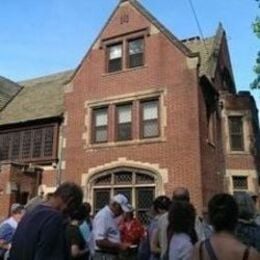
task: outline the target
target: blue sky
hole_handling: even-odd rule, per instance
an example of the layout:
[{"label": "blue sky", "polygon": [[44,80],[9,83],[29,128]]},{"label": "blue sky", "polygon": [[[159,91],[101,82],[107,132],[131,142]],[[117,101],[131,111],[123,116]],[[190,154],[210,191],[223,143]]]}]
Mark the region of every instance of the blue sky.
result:
[{"label": "blue sky", "polygon": [[[73,68],[77,66],[119,0],[10,0],[0,0],[0,7],[1,11],[0,22],[0,75],[7,77],[15,81],[26,79]],[[248,88],[255,75],[252,70],[255,60],[257,51],[260,47],[260,42],[252,32],[251,27],[253,19],[260,12],[254,0],[193,0],[205,37],[214,35],[218,22],[222,22],[227,32],[228,41],[237,88],[240,90]],[[149,10],[180,39],[191,37],[199,34],[188,0],[139,0]],[[254,91],[255,98],[259,101],[260,91]]]}]

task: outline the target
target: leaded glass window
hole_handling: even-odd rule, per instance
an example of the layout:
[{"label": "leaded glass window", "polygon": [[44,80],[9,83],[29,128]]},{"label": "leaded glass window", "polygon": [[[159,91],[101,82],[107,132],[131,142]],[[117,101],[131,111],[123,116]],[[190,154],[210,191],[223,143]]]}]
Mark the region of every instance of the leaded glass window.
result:
[{"label": "leaded glass window", "polygon": [[108,69],[107,67],[108,72],[114,72],[122,70],[122,43],[114,45],[108,47],[107,49],[108,53]]},{"label": "leaded glass window", "polygon": [[97,143],[107,142],[108,138],[108,108],[106,107],[104,108],[99,108],[94,110],[94,142]]},{"label": "leaded glass window", "polygon": [[148,138],[155,137],[159,136],[159,101],[157,100],[150,100],[152,101],[148,101],[142,102],[142,132],[143,138]]},{"label": "leaded glass window", "polygon": [[129,68],[137,67],[138,66],[142,66],[144,63],[144,40],[145,39],[142,38],[138,39],[132,40],[128,42],[128,53],[129,57],[128,58]]},{"label": "leaded glass window", "polygon": [[132,135],[132,105],[130,104],[126,105],[123,105],[117,106],[117,139],[118,141],[122,141],[131,139]]},{"label": "leaded glass window", "polygon": [[107,173],[103,173],[93,181],[94,203],[94,212],[96,212],[103,207],[108,204],[111,197],[119,193],[124,194],[128,199],[130,204],[134,207],[136,211],[136,216],[143,222],[141,223],[147,224],[149,219],[148,214],[147,214],[151,207],[155,196],[155,178],[150,174],[139,170],[131,169],[126,169],[118,170],[118,169]]},{"label": "leaded glass window", "polygon": [[233,183],[233,189],[237,191],[238,190],[247,190],[248,188],[248,177],[246,176],[234,176],[232,177]]},{"label": "leaded glass window", "polygon": [[0,134],[0,161],[8,160],[25,161],[33,161],[50,160],[55,159],[56,153],[55,138],[57,129],[55,125],[49,126],[40,126],[36,128],[29,128],[19,129],[7,131],[4,133]]}]

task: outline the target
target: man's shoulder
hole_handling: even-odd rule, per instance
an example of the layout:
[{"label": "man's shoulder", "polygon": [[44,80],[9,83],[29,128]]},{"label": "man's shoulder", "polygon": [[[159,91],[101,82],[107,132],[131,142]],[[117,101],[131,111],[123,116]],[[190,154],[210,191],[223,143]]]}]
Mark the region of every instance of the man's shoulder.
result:
[{"label": "man's shoulder", "polygon": [[0,239],[1,237],[1,236],[5,234],[5,233],[10,231],[13,230],[12,226],[7,222],[3,222],[0,226]]},{"label": "man's shoulder", "polygon": [[28,222],[38,223],[42,222],[41,223],[52,220],[57,220],[57,222],[62,221],[63,217],[62,213],[59,211],[51,207],[43,205],[38,205],[34,210],[25,215],[23,219],[22,220],[23,224],[25,222],[30,223]]},{"label": "man's shoulder", "polygon": [[100,209],[94,218],[94,220],[100,218],[104,218],[102,217],[107,218],[112,214],[110,214],[108,206],[103,207],[101,210]]}]

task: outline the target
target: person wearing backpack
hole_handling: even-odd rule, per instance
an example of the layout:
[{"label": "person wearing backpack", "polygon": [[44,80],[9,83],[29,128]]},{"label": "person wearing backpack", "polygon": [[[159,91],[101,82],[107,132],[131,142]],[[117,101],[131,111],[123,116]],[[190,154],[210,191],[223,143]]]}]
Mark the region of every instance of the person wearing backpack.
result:
[{"label": "person wearing backpack", "polygon": [[210,224],[214,227],[215,232],[210,238],[203,241],[198,242],[195,246],[193,259],[200,260],[225,260],[229,259],[240,260],[260,260],[260,254],[253,248],[245,245],[237,239],[234,233],[237,225],[239,212],[237,204],[234,198],[229,194],[222,193],[224,194],[217,194],[209,201],[208,208]]}]

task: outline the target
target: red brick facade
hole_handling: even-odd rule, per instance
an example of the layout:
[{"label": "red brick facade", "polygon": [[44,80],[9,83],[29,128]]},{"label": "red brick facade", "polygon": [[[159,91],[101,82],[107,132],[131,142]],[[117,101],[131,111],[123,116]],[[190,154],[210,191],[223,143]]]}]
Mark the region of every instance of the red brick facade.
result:
[{"label": "red brick facade", "polygon": [[[151,33],[154,29],[152,24],[130,5],[126,5],[118,10],[100,36],[97,42],[83,61],[72,81],[72,90],[65,95],[65,105],[68,116],[68,123],[65,129],[65,134],[67,141],[65,152],[66,169],[63,174],[63,180],[75,180],[82,184],[83,188],[87,189],[87,183],[82,182],[82,174],[88,174],[89,169],[116,161],[121,157],[126,157],[126,161],[139,162],[143,164],[158,164],[160,169],[167,169],[167,180],[160,191],[170,196],[174,188],[180,186],[188,187],[193,201],[199,209],[203,206],[212,194],[223,190],[224,160],[221,151],[222,144],[220,133],[217,137],[215,148],[207,143],[207,128],[206,113],[198,77],[197,65],[189,69],[187,62],[188,57],[182,52],[161,32]],[[92,145],[89,141],[91,134],[91,108],[91,102],[101,101],[105,104],[112,102],[122,102],[121,98],[133,96],[133,102],[141,97],[143,92],[157,92],[161,93],[161,124],[163,128],[164,136],[144,142],[140,142],[138,134],[134,133],[135,140],[121,144],[112,142],[99,146]],[[145,28],[145,66],[134,69],[124,69],[117,73],[108,74],[105,70],[106,50],[105,43],[106,39],[112,39],[116,42],[120,39],[131,38],[134,32]],[[126,24],[121,24],[121,17],[127,13],[129,20]],[[108,124],[113,125],[113,117]],[[165,124],[163,124],[163,117],[165,117]],[[138,118],[132,119],[138,121]],[[92,191],[86,190],[87,193]]]},{"label": "red brick facade", "polygon": [[[258,167],[257,162],[259,140],[257,140],[259,133],[256,108],[251,96],[241,96],[236,93],[224,29],[220,28],[212,44],[219,53],[213,55],[214,60],[210,67],[205,68],[204,56],[198,54],[199,50],[190,51],[187,46],[197,44],[194,39],[185,45],[179,41],[135,1],[123,1],[118,6],[99,35],[65,87],[64,98],[64,112],[59,135],[57,159],[53,168],[51,163],[42,166],[43,171],[41,183],[46,192],[50,192],[62,181],[74,181],[82,186],[86,200],[95,203],[94,186],[95,178],[114,171],[133,171],[133,187],[137,190],[141,187],[137,182],[138,171],[146,173],[154,179],[153,183],[146,182],[146,186],[154,190],[154,196],[165,194],[171,196],[173,189],[179,186],[189,187],[192,200],[199,211],[205,206],[212,195],[219,192],[228,191],[232,192],[232,176],[239,171],[251,178],[252,184],[249,189],[258,192]],[[244,141],[250,147],[250,151],[238,154],[230,153],[228,149],[229,140],[228,111],[238,111],[247,116],[248,126]],[[141,110],[142,102],[156,98],[159,102],[159,137],[142,139]],[[132,104],[132,140],[116,142],[117,104]],[[108,141],[100,144],[93,143],[93,108],[108,107]],[[144,38],[144,66],[128,68],[127,50],[129,39]],[[107,73],[107,48],[112,44],[122,42],[122,70],[111,73]],[[6,183],[9,182],[11,169],[3,165],[0,181],[1,211],[5,216],[11,196],[5,195]],[[104,191],[112,187],[115,192],[118,187],[105,186]],[[131,190],[134,200],[138,194]],[[250,153],[251,148],[255,148],[255,154]],[[130,188],[121,184],[120,188]]]}]

